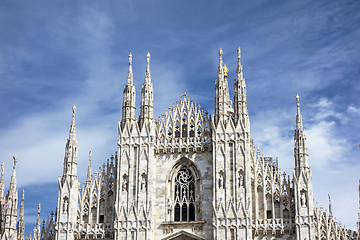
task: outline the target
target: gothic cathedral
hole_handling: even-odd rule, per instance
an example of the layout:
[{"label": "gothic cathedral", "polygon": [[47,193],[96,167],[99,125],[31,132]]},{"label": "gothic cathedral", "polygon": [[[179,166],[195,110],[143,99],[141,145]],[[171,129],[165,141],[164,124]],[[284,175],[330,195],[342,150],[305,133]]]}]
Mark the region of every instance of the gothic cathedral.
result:
[{"label": "gothic cathedral", "polygon": [[[291,239],[304,240],[327,239],[358,239],[358,232],[347,229],[339,224],[332,215],[330,203],[328,214],[322,207],[314,206],[311,169],[309,164],[306,143],[306,135],[301,117],[299,95],[296,96],[296,128],[294,132],[294,166],[292,177],[281,172],[276,159],[264,156],[255,148],[250,131],[250,122],[247,108],[246,87],[241,60],[240,47],[237,51],[237,66],[233,102],[229,99],[228,70],[222,59],[223,51],[219,50],[219,63],[215,85],[215,113],[211,115],[185,94],[173,104],[156,121],[153,115],[154,111],[153,89],[150,70],[150,54],[148,54],[144,81],[141,90],[140,117],[136,118],[136,91],[133,83],[132,54],[129,55],[129,68],[123,94],[122,117],[118,124],[118,150],[96,172],[92,172],[90,151],[86,182],[82,186],[77,176],[77,145],[75,120],[76,110],[74,105],[69,135],[65,149],[63,175],[58,179],[59,189],[58,202],[56,211],[41,227],[40,220],[40,204],[38,208],[38,219],[31,240],[76,240],[80,239],[153,240],[194,240],[217,239],[221,240],[260,239]],[[16,157],[14,157],[14,168],[8,193],[4,197],[4,182],[2,173],[0,182],[1,224],[0,228],[1,240],[24,240],[24,205],[22,200],[19,220],[17,220]]]}]

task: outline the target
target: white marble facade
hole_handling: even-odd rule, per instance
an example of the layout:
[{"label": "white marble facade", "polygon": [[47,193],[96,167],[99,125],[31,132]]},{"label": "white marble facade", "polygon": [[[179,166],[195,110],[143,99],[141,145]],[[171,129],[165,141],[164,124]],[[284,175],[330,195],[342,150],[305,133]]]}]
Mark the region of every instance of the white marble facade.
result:
[{"label": "white marble facade", "polygon": [[[92,239],[169,239],[225,239],[229,240],[252,239],[358,239],[358,233],[344,228],[321,208],[314,206],[311,170],[306,145],[306,136],[300,112],[299,96],[296,96],[296,128],[294,132],[294,169],[291,176],[280,172],[277,159],[263,156],[255,147],[250,132],[250,122],[247,109],[246,86],[241,63],[240,47],[237,52],[238,63],[234,85],[234,98],[230,100],[228,77],[228,71],[222,60],[222,50],[219,51],[219,64],[215,86],[215,112],[212,116],[195,101],[185,94],[177,100],[156,120],[153,115],[153,89],[150,70],[150,54],[148,54],[144,82],[141,89],[140,116],[136,119],[136,91],[133,83],[132,54],[129,55],[129,68],[123,94],[122,118],[118,125],[118,150],[96,172],[92,172],[90,151],[86,182],[82,186],[77,176],[77,146],[75,121],[76,107],[73,107],[73,116],[65,151],[63,175],[59,180],[59,195],[56,213],[41,228],[39,219],[32,238],[53,240]],[[24,234],[21,228],[24,224],[20,217],[20,228],[7,224],[1,225],[2,239],[24,239]],[[2,217],[16,219],[15,209],[7,210],[5,197],[1,195]],[[17,196],[16,179],[9,193]],[[3,179],[0,188],[4,194]]]}]

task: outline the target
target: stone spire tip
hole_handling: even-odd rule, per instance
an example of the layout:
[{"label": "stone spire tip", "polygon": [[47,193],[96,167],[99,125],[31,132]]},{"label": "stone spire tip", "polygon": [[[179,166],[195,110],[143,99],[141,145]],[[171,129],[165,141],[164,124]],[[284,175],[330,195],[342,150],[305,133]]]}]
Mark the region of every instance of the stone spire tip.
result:
[{"label": "stone spire tip", "polygon": [[129,66],[133,65],[132,64],[132,54],[130,51],[128,58],[129,56]]},{"label": "stone spire tip", "polygon": [[239,46],[237,50],[238,60],[240,60],[241,56],[241,50]]},{"label": "stone spire tip", "polygon": [[12,168],[16,169],[17,162],[18,160],[16,155],[13,156],[14,163],[14,167]]}]

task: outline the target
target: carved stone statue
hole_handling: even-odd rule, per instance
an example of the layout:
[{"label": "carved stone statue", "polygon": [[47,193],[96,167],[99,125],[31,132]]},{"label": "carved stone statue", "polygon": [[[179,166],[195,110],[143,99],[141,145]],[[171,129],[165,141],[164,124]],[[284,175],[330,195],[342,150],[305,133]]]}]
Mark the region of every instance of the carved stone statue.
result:
[{"label": "carved stone statue", "polygon": [[220,172],[218,181],[219,187],[221,190],[224,186],[224,178],[222,172],[221,174]]},{"label": "carved stone statue", "polygon": [[306,197],[304,191],[301,195],[301,205],[302,207],[306,207]]},{"label": "carved stone statue", "polygon": [[144,173],[142,176],[140,189],[142,190],[140,191],[146,191],[146,176]]},{"label": "carved stone statue", "polygon": [[238,179],[239,183],[239,187],[242,187],[244,184],[243,174],[240,172],[239,173],[239,178]]},{"label": "carved stone statue", "polygon": [[172,210],[172,202],[170,198],[168,198],[167,201],[168,214],[171,214]]},{"label": "carved stone statue", "polygon": [[128,185],[128,181],[127,176],[125,173],[123,176],[122,191],[127,191]]},{"label": "carved stone statue", "polygon": [[67,198],[64,198],[63,207],[63,211],[64,213],[68,213],[68,209],[69,205],[68,200]]}]

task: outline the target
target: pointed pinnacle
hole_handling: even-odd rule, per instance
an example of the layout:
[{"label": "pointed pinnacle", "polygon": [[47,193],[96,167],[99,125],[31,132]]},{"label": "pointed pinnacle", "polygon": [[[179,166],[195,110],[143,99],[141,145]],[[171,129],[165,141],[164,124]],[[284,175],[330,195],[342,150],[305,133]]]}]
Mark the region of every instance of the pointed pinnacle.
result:
[{"label": "pointed pinnacle", "polygon": [[129,56],[129,69],[130,71],[130,67],[132,66],[132,54],[130,51]]},{"label": "pointed pinnacle", "polygon": [[16,169],[17,161],[17,156],[15,155],[13,156],[14,164],[13,169],[15,170]]},{"label": "pointed pinnacle", "polygon": [[238,47],[237,52],[238,57],[238,61],[240,61],[241,55],[241,51],[240,47]]},{"label": "pointed pinnacle", "polygon": [[90,149],[89,153],[89,157],[88,170],[87,177],[87,181],[91,181],[91,164],[92,152]]},{"label": "pointed pinnacle", "polygon": [[300,107],[299,96],[297,93],[296,97],[297,107],[296,125],[296,129],[298,130],[302,129],[302,116],[301,118]]},{"label": "pointed pinnacle", "polygon": [[72,120],[69,133],[70,133],[69,139],[72,139],[74,136],[75,131],[76,133],[75,118],[76,112],[76,108],[75,103],[72,108]]},{"label": "pointed pinnacle", "polygon": [[73,114],[73,120],[75,118],[76,110],[76,105],[74,104],[72,108]]},{"label": "pointed pinnacle", "polygon": [[223,51],[220,47],[219,54],[219,68],[222,69],[222,65],[223,61],[222,60]]},{"label": "pointed pinnacle", "polygon": [[1,169],[1,179],[3,182],[4,176],[4,162],[2,162]]},{"label": "pointed pinnacle", "polygon": [[147,56],[147,62],[145,74],[145,83],[149,83],[151,82],[150,69],[150,65],[149,67],[150,61],[150,54],[148,51]]}]

